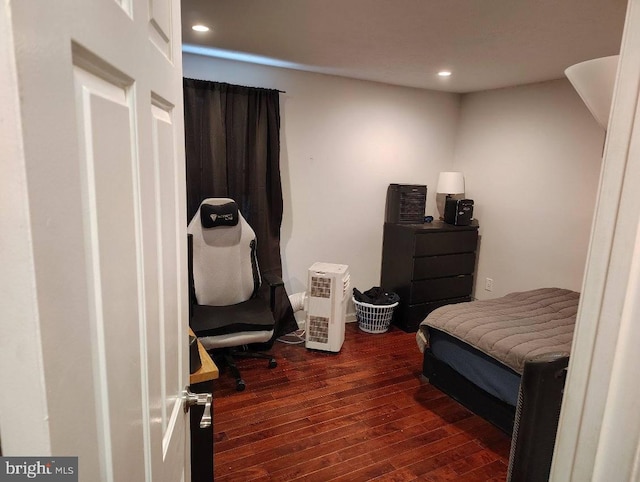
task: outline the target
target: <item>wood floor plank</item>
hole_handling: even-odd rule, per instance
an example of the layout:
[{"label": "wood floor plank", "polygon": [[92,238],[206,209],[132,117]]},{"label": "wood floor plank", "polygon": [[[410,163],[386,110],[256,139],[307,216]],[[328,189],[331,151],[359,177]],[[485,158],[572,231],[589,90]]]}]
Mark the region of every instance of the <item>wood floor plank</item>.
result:
[{"label": "wood floor plank", "polygon": [[415,341],[415,335],[392,328],[385,334],[374,335],[361,332],[355,324],[347,324],[345,342],[340,353],[335,354],[306,350],[303,345],[275,344],[271,353],[278,361],[278,367],[268,370],[262,361],[244,360],[238,363],[248,388],[243,392],[235,392],[235,382],[224,372],[216,382],[214,397],[215,480],[221,482],[245,481],[334,480],[362,481],[371,480],[406,482],[417,480],[505,480],[510,441],[503,433],[430,385],[420,374],[422,358]]},{"label": "wood floor plank", "polygon": [[[278,390],[278,398],[266,397],[262,400],[250,399],[246,400],[240,397],[246,392],[237,395],[232,392],[224,399],[234,398],[239,399],[235,404],[224,405],[218,402],[219,398],[214,401],[214,408],[222,412],[219,421],[226,422],[236,419],[238,411],[246,415],[257,414],[267,410],[285,410],[295,403],[302,403],[306,406],[311,406],[322,403],[324,399],[337,400],[346,398],[349,394],[343,393],[347,390],[353,389],[354,385],[347,383],[340,385],[329,385],[323,382],[323,386],[306,382],[297,383],[291,388]],[[391,378],[396,374],[396,381],[398,367],[391,367],[390,371],[381,369],[379,373],[372,377],[375,380],[383,380]],[[404,373],[400,378],[405,381],[413,381],[412,386],[419,386],[416,375]],[[360,381],[356,386],[363,395],[365,388]],[[387,386],[379,387],[377,391],[389,391],[379,389]]]},{"label": "wood floor plank", "polygon": [[495,460],[495,461],[458,477],[457,480],[461,482],[485,482],[491,479],[499,478],[501,480],[505,480],[507,473],[507,464],[500,460]]},{"label": "wood floor plank", "polygon": [[[344,460],[347,454],[342,450],[346,447],[352,447],[379,439],[378,443],[388,446],[419,435],[438,427],[437,417],[431,416],[433,422],[429,423],[429,417],[424,414],[410,416],[359,432],[351,432],[342,438],[333,440],[292,455],[284,457],[265,463],[273,472],[274,477],[285,479],[300,469],[296,465],[306,465],[305,470],[312,473],[312,468],[309,463],[330,453],[341,451],[340,460]],[[323,466],[319,466],[314,469],[319,470]],[[289,470],[281,470],[289,466]]]},{"label": "wood floor plank", "polygon": [[417,477],[422,477],[426,474],[431,473],[443,467],[447,466],[453,461],[459,460],[462,458],[467,457],[482,450],[481,446],[473,441],[469,441],[436,454],[432,455],[423,456],[418,460],[403,468],[405,470],[410,472]]}]

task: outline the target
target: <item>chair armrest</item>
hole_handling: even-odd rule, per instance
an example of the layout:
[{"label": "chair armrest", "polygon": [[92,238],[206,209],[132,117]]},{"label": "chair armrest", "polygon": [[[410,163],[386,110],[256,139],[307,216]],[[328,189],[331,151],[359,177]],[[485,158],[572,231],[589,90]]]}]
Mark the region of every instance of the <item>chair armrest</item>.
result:
[{"label": "chair armrest", "polygon": [[263,274],[263,278],[269,285],[269,286],[273,288],[283,286],[284,284],[283,280],[279,277],[279,276],[268,273],[270,274]]},{"label": "chair armrest", "polygon": [[263,279],[269,286],[270,308],[273,314],[275,310],[275,305],[276,289],[284,286],[284,282],[279,276],[269,273],[261,275]]}]

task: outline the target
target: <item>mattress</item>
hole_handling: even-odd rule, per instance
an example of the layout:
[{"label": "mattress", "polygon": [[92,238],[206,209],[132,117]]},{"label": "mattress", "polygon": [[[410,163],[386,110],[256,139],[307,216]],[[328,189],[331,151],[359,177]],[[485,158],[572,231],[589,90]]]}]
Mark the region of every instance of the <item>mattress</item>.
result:
[{"label": "mattress", "polygon": [[517,405],[518,394],[521,376],[501,363],[461,341],[443,332],[430,328],[429,333],[430,348],[431,352],[436,358],[445,363],[465,378],[488,393],[514,407]]},{"label": "mattress", "polygon": [[421,324],[417,336],[418,344],[422,352],[430,344],[428,328],[433,328],[461,341],[508,367],[516,373],[521,375],[526,359],[549,353],[560,353],[569,354],[574,330],[579,298],[579,293],[561,288],[543,288],[524,292],[512,293],[500,298],[444,306],[433,311]]}]

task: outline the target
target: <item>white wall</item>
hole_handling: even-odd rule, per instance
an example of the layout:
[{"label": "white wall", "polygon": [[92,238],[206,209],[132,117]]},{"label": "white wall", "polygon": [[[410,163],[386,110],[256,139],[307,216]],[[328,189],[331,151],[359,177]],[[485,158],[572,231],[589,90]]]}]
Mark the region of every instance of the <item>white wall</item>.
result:
[{"label": "white wall", "polygon": [[[567,80],[549,82],[463,95],[453,168],[463,172],[466,180],[466,196],[475,200],[474,215],[480,222],[481,245],[475,294],[480,299],[501,296],[509,292],[551,286],[580,290],[594,209],[604,141],[604,131],[599,127]],[[485,277],[494,279],[493,292],[484,291]]]},{"label": "white wall", "polygon": [[428,184],[427,214],[435,213],[435,189],[438,173],[449,169],[453,161],[454,141],[459,112],[459,95],[395,86],[185,54],[182,61],[185,77],[284,90],[281,96],[281,171],[285,204],[281,245],[285,283],[289,293],[306,290],[307,268],[316,261],[349,264],[353,285],[363,290],[379,284],[386,189],[389,183]]},{"label": "white wall", "polygon": [[[429,186],[427,213],[436,215],[435,188],[439,171],[456,169],[465,173],[467,196],[475,201],[474,215],[480,222],[481,242],[475,296],[480,299],[501,296],[512,291],[551,286],[580,290],[601,163],[604,134],[566,79],[463,95],[441,93],[185,54],[183,63],[185,77],[285,90],[281,97],[281,169],[285,207],[282,231],[282,253],[285,284],[290,293],[305,290],[308,267],[316,260],[349,264],[354,286],[364,290],[379,283],[385,192],[389,183],[417,183]],[[486,276],[494,280],[493,292],[483,290]]]}]

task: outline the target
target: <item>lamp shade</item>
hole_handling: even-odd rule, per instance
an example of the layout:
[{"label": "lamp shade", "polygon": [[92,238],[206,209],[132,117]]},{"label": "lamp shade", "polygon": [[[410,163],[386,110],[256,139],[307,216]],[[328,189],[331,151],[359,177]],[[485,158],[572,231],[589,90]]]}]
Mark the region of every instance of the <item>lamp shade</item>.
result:
[{"label": "lamp shade", "polygon": [[608,123],[610,113],[617,67],[619,56],[615,55],[586,61],[573,65],[565,70],[565,74],[599,124],[606,130]]},{"label": "lamp shade", "polygon": [[437,193],[452,194],[460,194],[465,192],[465,188],[464,177],[461,172],[441,172],[439,176],[437,188]]}]

